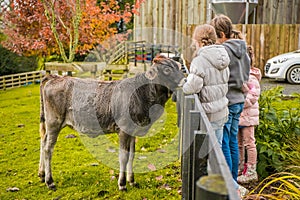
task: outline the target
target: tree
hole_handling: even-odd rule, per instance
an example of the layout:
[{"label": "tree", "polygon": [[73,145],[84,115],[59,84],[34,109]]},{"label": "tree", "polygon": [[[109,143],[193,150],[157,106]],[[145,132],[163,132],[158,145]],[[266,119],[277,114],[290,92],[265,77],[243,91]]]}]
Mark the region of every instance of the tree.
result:
[{"label": "tree", "polygon": [[116,27],[111,26],[122,19],[126,22],[130,21],[140,5],[145,0],[137,0],[133,6],[126,2],[123,10],[120,9],[119,2],[115,0],[97,2],[96,0],[14,0],[10,5],[11,9],[4,12],[3,17],[4,26],[3,31],[7,36],[7,40],[2,42],[3,46],[19,54],[28,55],[37,54],[41,56],[48,56],[52,54],[60,54],[64,62],[72,62],[76,53],[85,53],[116,33],[117,33]]},{"label": "tree", "polygon": [[35,71],[38,65],[36,57],[32,56],[30,57],[26,57],[18,55],[4,48],[0,45],[0,76],[17,73],[27,72],[28,71]]}]

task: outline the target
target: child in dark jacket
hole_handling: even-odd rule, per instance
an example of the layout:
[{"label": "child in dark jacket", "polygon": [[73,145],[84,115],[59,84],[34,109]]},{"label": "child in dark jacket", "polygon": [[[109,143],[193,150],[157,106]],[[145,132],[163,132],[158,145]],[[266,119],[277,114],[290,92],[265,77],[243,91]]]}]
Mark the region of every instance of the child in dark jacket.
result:
[{"label": "child in dark jacket", "polygon": [[223,133],[222,149],[229,168],[231,170],[232,176],[236,184],[241,196],[244,196],[248,191],[243,187],[238,185],[237,182],[239,162],[239,152],[237,135],[238,135],[239,122],[239,118],[244,106],[245,96],[246,96],[243,89],[249,78],[250,64],[250,59],[247,53],[246,42],[241,38],[241,33],[234,31],[230,18],[224,15],[218,15],[212,19],[211,24],[215,27],[218,38],[217,43],[222,44],[226,49],[230,58],[230,62],[229,67],[230,71],[230,75],[228,83],[228,88],[227,97],[229,101],[228,107],[229,109],[228,121],[225,123]]}]

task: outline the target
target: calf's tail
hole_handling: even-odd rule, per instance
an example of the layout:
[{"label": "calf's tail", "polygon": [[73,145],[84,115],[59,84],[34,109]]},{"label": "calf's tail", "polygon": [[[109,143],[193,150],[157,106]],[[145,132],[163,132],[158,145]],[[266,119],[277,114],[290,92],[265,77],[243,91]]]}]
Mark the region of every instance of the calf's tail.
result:
[{"label": "calf's tail", "polygon": [[44,89],[45,85],[51,78],[55,78],[55,75],[46,75],[42,80],[40,84],[40,126],[39,130],[40,134],[40,137],[44,139],[45,137],[46,131],[45,122],[45,118],[44,101]]}]

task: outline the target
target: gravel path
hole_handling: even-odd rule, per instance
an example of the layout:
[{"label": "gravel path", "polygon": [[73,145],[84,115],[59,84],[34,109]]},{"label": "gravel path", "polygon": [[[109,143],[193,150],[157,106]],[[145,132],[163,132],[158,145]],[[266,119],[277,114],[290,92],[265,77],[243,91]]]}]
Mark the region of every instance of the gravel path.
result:
[{"label": "gravel path", "polygon": [[283,94],[288,95],[292,94],[293,93],[300,93],[300,84],[291,84],[286,81],[278,81],[274,79],[264,78],[263,78],[260,83],[261,85],[261,89],[264,90],[270,89],[270,88],[279,86],[283,86],[284,88]]}]

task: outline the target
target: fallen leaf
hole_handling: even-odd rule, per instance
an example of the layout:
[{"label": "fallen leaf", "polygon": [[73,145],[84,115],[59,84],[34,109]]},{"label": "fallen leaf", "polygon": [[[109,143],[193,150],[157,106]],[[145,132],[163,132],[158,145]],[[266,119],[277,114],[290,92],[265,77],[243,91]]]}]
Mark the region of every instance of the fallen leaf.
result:
[{"label": "fallen leaf", "polygon": [[161,181],[163,178],[163,176],[161,175],[157,177],[156,178],[157,181]]},{"label": "fallen leaf", "polygon": [[162,149],[157,149],[157,152],[164,153],[166,153],[166,150]]},{"label": "fallen leaf", "polygon": [[149,164],[148,167],[151,171],[155,171],[156,169],[156,168],[153,164]]},{"label": "fallen leaf", "polygon": [[177,193],[181,195],[182,193],[182,192],[181,188],[177,190]]},{"label": "fallen leaf", "polygon": [[167,190],[171,190],[172,189],[168,184],[164,184],[160,187]]}]

